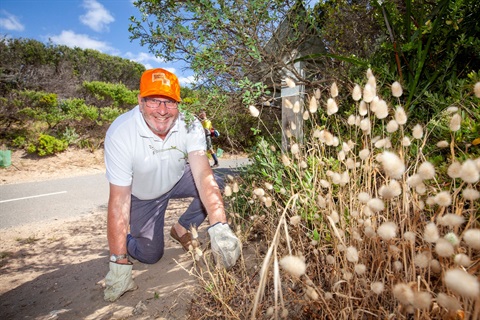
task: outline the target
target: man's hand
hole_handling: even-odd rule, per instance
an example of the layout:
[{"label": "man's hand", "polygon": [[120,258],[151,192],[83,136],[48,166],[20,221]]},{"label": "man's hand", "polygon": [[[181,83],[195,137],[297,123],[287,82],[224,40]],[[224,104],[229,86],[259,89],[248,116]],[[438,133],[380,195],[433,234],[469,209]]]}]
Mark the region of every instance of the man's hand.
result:
[{"label": "man's hand", "polygon": [[104,297],[105,301],[113,302],[119,298],[123,294],[128,291],[131,291],[137,289],[137,287],[133,280],[132,275],[132,264],[118,264],[110,261],[109,266],[110,270],[106,276],[105,281],[106,287],[104,291]]},{"label": "man's hand", "polygon": [[235,235],[227,224],[219,222],[208,228],[208,232],[211,240],[211,247],[215,258],[217,262],[222,264],[226,269],[233,267],[240,255],[241,249],[241,242]]}]

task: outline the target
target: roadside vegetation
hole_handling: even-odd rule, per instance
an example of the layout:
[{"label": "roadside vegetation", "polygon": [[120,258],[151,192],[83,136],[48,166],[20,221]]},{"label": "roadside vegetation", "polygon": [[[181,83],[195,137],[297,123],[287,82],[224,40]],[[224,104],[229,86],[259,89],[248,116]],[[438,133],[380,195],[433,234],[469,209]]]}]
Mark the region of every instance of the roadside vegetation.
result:
[{"label": "roadside vegetation", "polygon": [[[243,259],[232,272],[212,272],[202,259],[193,272],[201,281],[202,287],[193,306],[193,318],[214,319],[220,315],[226,319],[478,319],[480,315],[480,191],[480,153],[471,153],[469,144],[455,139],[466,123],[462,110],[477,104],[480,99],[480,83],[472,84],[466,93],[463,105],[447,108],[429,123],[422,124],[411,120],[399,102],[403,90],[398,82],[391,84],[379,83],[369,69],[365,80],[351,88],[338,88],[334,82],[327,92],[311,92],[304,114],[311,126],[302,145],[291,138],[288,150],[282,152],[278,141],[266,138],[251,156],[255,163],[239,177],[231,178],[225,190],[225,196],[230,206],[231,223],[236,226],[244,245]],[[354,104],[346,119],[337,114]],[[377,95],[383,88],[391,92],[381,98]],[[257,110],[252,108],[252,115],[258,116]],[[438,133],[438,123],[445,127]]]}]

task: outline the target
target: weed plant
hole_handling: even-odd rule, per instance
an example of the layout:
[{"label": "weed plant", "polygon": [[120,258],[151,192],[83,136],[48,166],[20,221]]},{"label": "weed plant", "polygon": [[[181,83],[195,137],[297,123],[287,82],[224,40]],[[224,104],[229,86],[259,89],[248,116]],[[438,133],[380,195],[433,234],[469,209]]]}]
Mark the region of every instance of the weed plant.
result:
[{"label": "weed plant", "polygon": [[[469,145],[456,139],[463,122],[461,106],[446,109],[441,115],[448,120],[449,139],[434,142],[426,124],[408,123],[407,114],[401,105],[402,87],[398,82],[392,83],[390,103],[379,96],[375,76],[368,70],[365,85],[354,85],[351,97],[341,101],[354,103],[356,111],[344,118],[338,112],[339,91],[335,82],[323,98],[319,89],[308,99],[304,109],[292,106],[293,112],[303,112],[303,118],[311,129],[301,144],[291,138],[289,150],[282,152],[279,145],[262,140],[252,157],[254,164],[239,177],[229,177],[224,196],[229,205],[231,224],[243,242],[243,257],[231,271],[217,270],[201,251],[194,254],[197,264],[190,272],[201,280],[202,288],[197,294],[191,310],[192,317],[198,319],[480,319],[480,159]],[[478,106],[480,95],[480,84],[476,83],[468,99]],[[435,158],[436,150],[442,155],[442,162],[433,164],[428,158]],[[259,111],[251,105],[251,116],[259,116]]]}]

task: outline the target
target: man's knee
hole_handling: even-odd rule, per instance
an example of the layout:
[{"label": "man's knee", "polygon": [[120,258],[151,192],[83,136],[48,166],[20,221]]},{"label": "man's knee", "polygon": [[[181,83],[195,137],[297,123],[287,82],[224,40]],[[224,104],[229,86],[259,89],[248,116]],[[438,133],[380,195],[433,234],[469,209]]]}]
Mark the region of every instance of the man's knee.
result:
[{"label": "man's knee", "polygon": [[142,241],[136,241],[137,239],[130,237],[127,242],[128,252],[130,256],[139,261],[143,263],[149,264],[153,264],[157,262],[162,258],[164,254],[164,250],[163,246],[152,246],[152,243],[145,243]]},{"label": "man's knee", "polygon": [[162,258],[164,253],[163,249],[162,248],[161,252],[157,252],[149,254],[150,255],[145,255],[139,259],[138,260],[143,263],[148,264],[153,264],[157,262]]}]

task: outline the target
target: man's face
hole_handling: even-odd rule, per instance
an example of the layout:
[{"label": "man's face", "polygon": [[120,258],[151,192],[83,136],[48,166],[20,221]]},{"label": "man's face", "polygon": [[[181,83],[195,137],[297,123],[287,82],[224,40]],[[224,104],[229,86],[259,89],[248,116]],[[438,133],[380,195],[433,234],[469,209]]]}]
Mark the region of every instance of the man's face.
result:
[{"label": "man's face", "polygon": [[[151,96],[144,98],[138,97],[138,101],[142,115],[149,128],[158,136],[163,139],[164,139],[170,130],[173,126],[179,114],[178,108],[167,108],[166,104],[162,101],[165,101],[175,102],[176,101],[164,96],[157,95],[155,96]],[[170,106],[173,104],[171,102]]]},{"label": "man's face", "polygon": [[202,120],[206,119],[206,113],[204,112],[200,112],[199,116],[200,120]]}]

